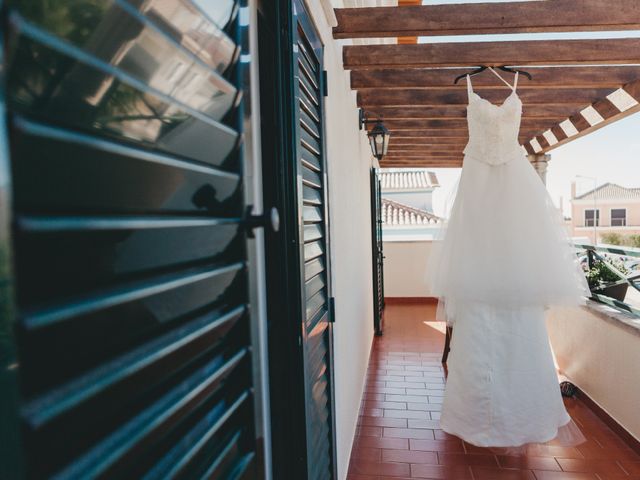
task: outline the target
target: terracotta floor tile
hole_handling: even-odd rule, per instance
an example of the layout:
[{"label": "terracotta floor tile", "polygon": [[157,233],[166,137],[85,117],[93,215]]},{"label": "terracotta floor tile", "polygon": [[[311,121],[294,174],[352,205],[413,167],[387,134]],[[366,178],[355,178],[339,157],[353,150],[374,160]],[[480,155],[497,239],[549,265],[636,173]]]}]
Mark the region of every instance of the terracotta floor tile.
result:
[{"label": "terracotta floor tile", "polygon": [[472,480],[471,471],[469,467],[465,466],[451,466],[433,465],[411,464],[411,474],[412,478],[438,479],[443,480]]},{"label": "terracotta floor tile", "polygon": [[561,472],[543,471],[533,470],[536,480],[599,480],[595,474],[576,473],[566,472]]},{"label": "terracotta floor tile", "polygon": [[358,448],[363,447],[369,448],[392,449],[409,449],[409,444],[408,439],[404,438],[376,437],[360,437],[356,440],[355,444]]},{"label": "terracotta floor tile", "polygon": [[466,454],[454,453],[439,453],[438,456],[440,465],[457,465],[480,466],[485,466],[498,467],[498,464],[495,455]]},{"label": "terracotta floor tile", "polygon": [[570,472],[596,473],[613,474],[623,474],[627,473],[615,460],[597,459],[572,459],[558,458],[556,459],[563,471]]},{"label": "terracotta floor tile", "polygon": [[378,476],[362,475],[349,473],[347,477],[347,480],[380,480]]},{"label": "terracotta floor tile", "polygon": [[406,389],[402,388],[396,388],[377,386],[373,386],[371,387],[366,387],[366,391],[372,393],[380,393],[398,395],[406,395]]},{"label": "terracotta floor tile", "polygon": [[475,480],[536,480],[532,470],[515,470],[486,467],[470,467]]},{"label": "terracotta floor tile", "polygon": [[386,382],[386,387],[397,388],[420,389],[426,388],[426,384],[424,381],[420,382],[416,381],[409,382],[405,381],[403,382]]},{"label": "terracotta floor tile", "polygon": [[386,394],[382,393],[376,393],[364,392],[363,397],[363,401],[385,401]]},{"label": "terracotta floor tile", "polygon": [[360,425],[362,426],[358,426],[357,435],[361,436],[372,437],[381,437],[383,431],[382,427],[374,426],[366,426]]},{"label": "terracotta floor tile", "polygon": [[377,408],[388,409],[407,410],[407,402],[398,402],[376,401],[367,401],[362,404],[362,408]]},{"label": "terracotta floor tile", "polygon": [[528,448],[528,454],[534,456],[550,456],[566,458],[572,458],[579,459],[584,458],[580,451],[575,447],[563,447],[540,445],[535,445]]},{"label": "terracotta floor tile", "polygon": [[449,453],[465,453],[462,442],[458,439],[452,440],[433,440],[411,439],[410,442],[410,450],[416,450]]},{"label": "terracotta floor tile", "polygon": [[351,454],[351,459],[362,459],[377,462],[381,462],[381,455],[382,449],[363,447],[354,447]]},{"label": "terracotta floor tile", "polygon": [[350,463],[350,472],[354,474],[375,475],[402,476],[410,476],[410,465],[406,463],[380,463],[356,459]]},{"label": "terracotta floor tile", "polygon": [[380,408],[365,408],[361,410],[360,414],[364,416],[378,417],[382,417],[384,412],[384,410]]},{"label": "terracotta floor tile", "polygon": [[382,462],[396,462],[418,464],[427,464],[438,465],[438,457],[436,452],[432,452],[413,450],[386,450],[382,450]]},{"label": "terracotta floor tile", "polygon": [[633,461],[621,460],[618,462],[625,471],[630,475],[640,475],[640,461]]},{"label": "terracotta floor tile", "polygon": [[388,401],[406,402],[428,404],[429,402],[429,395],[432,395],[431,390],[428,390],[428,394],[423,396],[417,395],[408,395],[404,394],[402,395],[398,395],[392,394],[386,395],[385,400]]},{"label": "terracotta floor tile", "polygon": [[427,411],[421,411],[399,410],[389,410],[385,409],[383,417],[396,418],[417,419],[421,419],[426,420],[431,418]]},{"label": "terracotta floor tile", "polygon": [[424,428],[431,429],[435,430],[440,428],[440,420],[435,420],[428,418],[430,419],[408,419],[408,428]]},{"label": "terracotta floor tile", "polygon": [[428,429],[410,428],[384,428],[383,436],[391,438],[423,439],[427,439],[431,440],[435,438],[434,437],[433,430]]},{"label": "terracotta floor tile", "polygon": [[540,457],[521,455],[523,456],[507,455],[497,455],[497,459],[500,467],[510,469],[529,470],[538,470],[559,471],[562,469],[554,457]]},{"label": "terracotta floor tile", "polygon": [[373,426],[388,427],[407,428],[408,426],[408,419],[400,419],[384,417],[376,417],[360,416],[359,419],[359,425]]}]

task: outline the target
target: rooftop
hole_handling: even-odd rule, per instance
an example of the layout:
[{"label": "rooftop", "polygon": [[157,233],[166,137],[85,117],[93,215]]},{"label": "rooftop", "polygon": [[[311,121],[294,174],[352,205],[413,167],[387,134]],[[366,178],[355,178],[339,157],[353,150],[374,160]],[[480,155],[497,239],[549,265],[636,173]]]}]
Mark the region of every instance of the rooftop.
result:
[{"label": "rooftop", "polygon": [[382,201],[382,225],[391,226],[426,225],[433,225],[441,222],[441,218],[429,212],[398,202],[383,198]]},{"label": "rooftop", "polygon": [[439,186],[439,182],[435,173],[423,168],[388,168],[380,170],[379,175],[383,192],[384,191],[412,190],[427,189],[432,189]]},{"label": "rooftop", "polygon": [[598,200],[615,199],[640,199],[640,188],[629,188],[608,182],[596,188],[575,197],[575,200],[581,200],[594,199]]}]

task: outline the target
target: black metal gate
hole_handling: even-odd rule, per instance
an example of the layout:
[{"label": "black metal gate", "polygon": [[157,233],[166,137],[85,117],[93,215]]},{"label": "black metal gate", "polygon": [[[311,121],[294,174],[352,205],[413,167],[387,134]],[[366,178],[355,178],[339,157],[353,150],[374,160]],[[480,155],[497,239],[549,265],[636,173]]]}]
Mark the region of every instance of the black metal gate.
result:
[{"label": "black metal gate", "polygon": [[7,2],[3,17],[6,119],[1,132],[8,142],[10,171],[2,171],[4,202],[9,202],[7,180],[12,182],[11,210],[15,276],[8,275],[7,241],[2,244],[2,275],[15,285],[15,314],[7,303],[9,284],[4,283],[0,355],[2,478],[254,478],[258,476],[254,424],[243,192],[243,94],[241,2],[229,0],[203,1],[73,0],[58,2],[38,0]]}]

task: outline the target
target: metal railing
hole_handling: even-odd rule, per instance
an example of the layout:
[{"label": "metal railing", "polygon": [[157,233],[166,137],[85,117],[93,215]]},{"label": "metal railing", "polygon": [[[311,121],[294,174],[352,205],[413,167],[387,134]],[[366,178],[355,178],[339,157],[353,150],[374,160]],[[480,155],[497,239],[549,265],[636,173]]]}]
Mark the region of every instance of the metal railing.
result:
[{"label": "metal railing", "polygon": [[599,262],[603,262],[605,267],[618,278],[618,280],[604,283],[594,287],[590,285],[591,289],[591,298],[595,300],[608,305],[620,311],[631,314],[640,318],[640,304],[635,306],[607,295],[604,293],[608,289],[626,284],[630,286],[640,293],[640,268],[630,274],[626,274],[620,271],[606,258],[606,253],[615,256],[612,258],[628,257],[640,259],[640,249],[628,249],[624,247],[612,246],[596,246],[589,244],[584,244],[574,243],[578,256],[582,256],[586,254],[588,265],[590,269]]}]

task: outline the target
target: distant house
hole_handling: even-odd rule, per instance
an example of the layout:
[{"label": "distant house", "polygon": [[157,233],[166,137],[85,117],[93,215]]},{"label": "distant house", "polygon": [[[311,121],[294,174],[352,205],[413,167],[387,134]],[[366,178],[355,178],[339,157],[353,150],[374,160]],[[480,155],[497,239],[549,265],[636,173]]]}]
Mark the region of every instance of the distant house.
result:
[{"label": "distant house", "polygon": [[628,188],[612,183],[606,183],[580,195],[576,195],[575,181],[572,185],[571,203],[572,207],[572,236],[577,237],[588,237],[593,243],[595,235],[597,235],[597,241],[602,243],[602,235],[609,233],[617,233],[621,235],[640,234],[640,188]]},{"label": "distant house", "polygon": [[381,182],[383,235],[384,241],[423,239],[432,238],[439,228],[442,219],[433,213],[432,195],[434,190],[440,186],[435,174],[425,169],[381,169],[379,174]]}]

